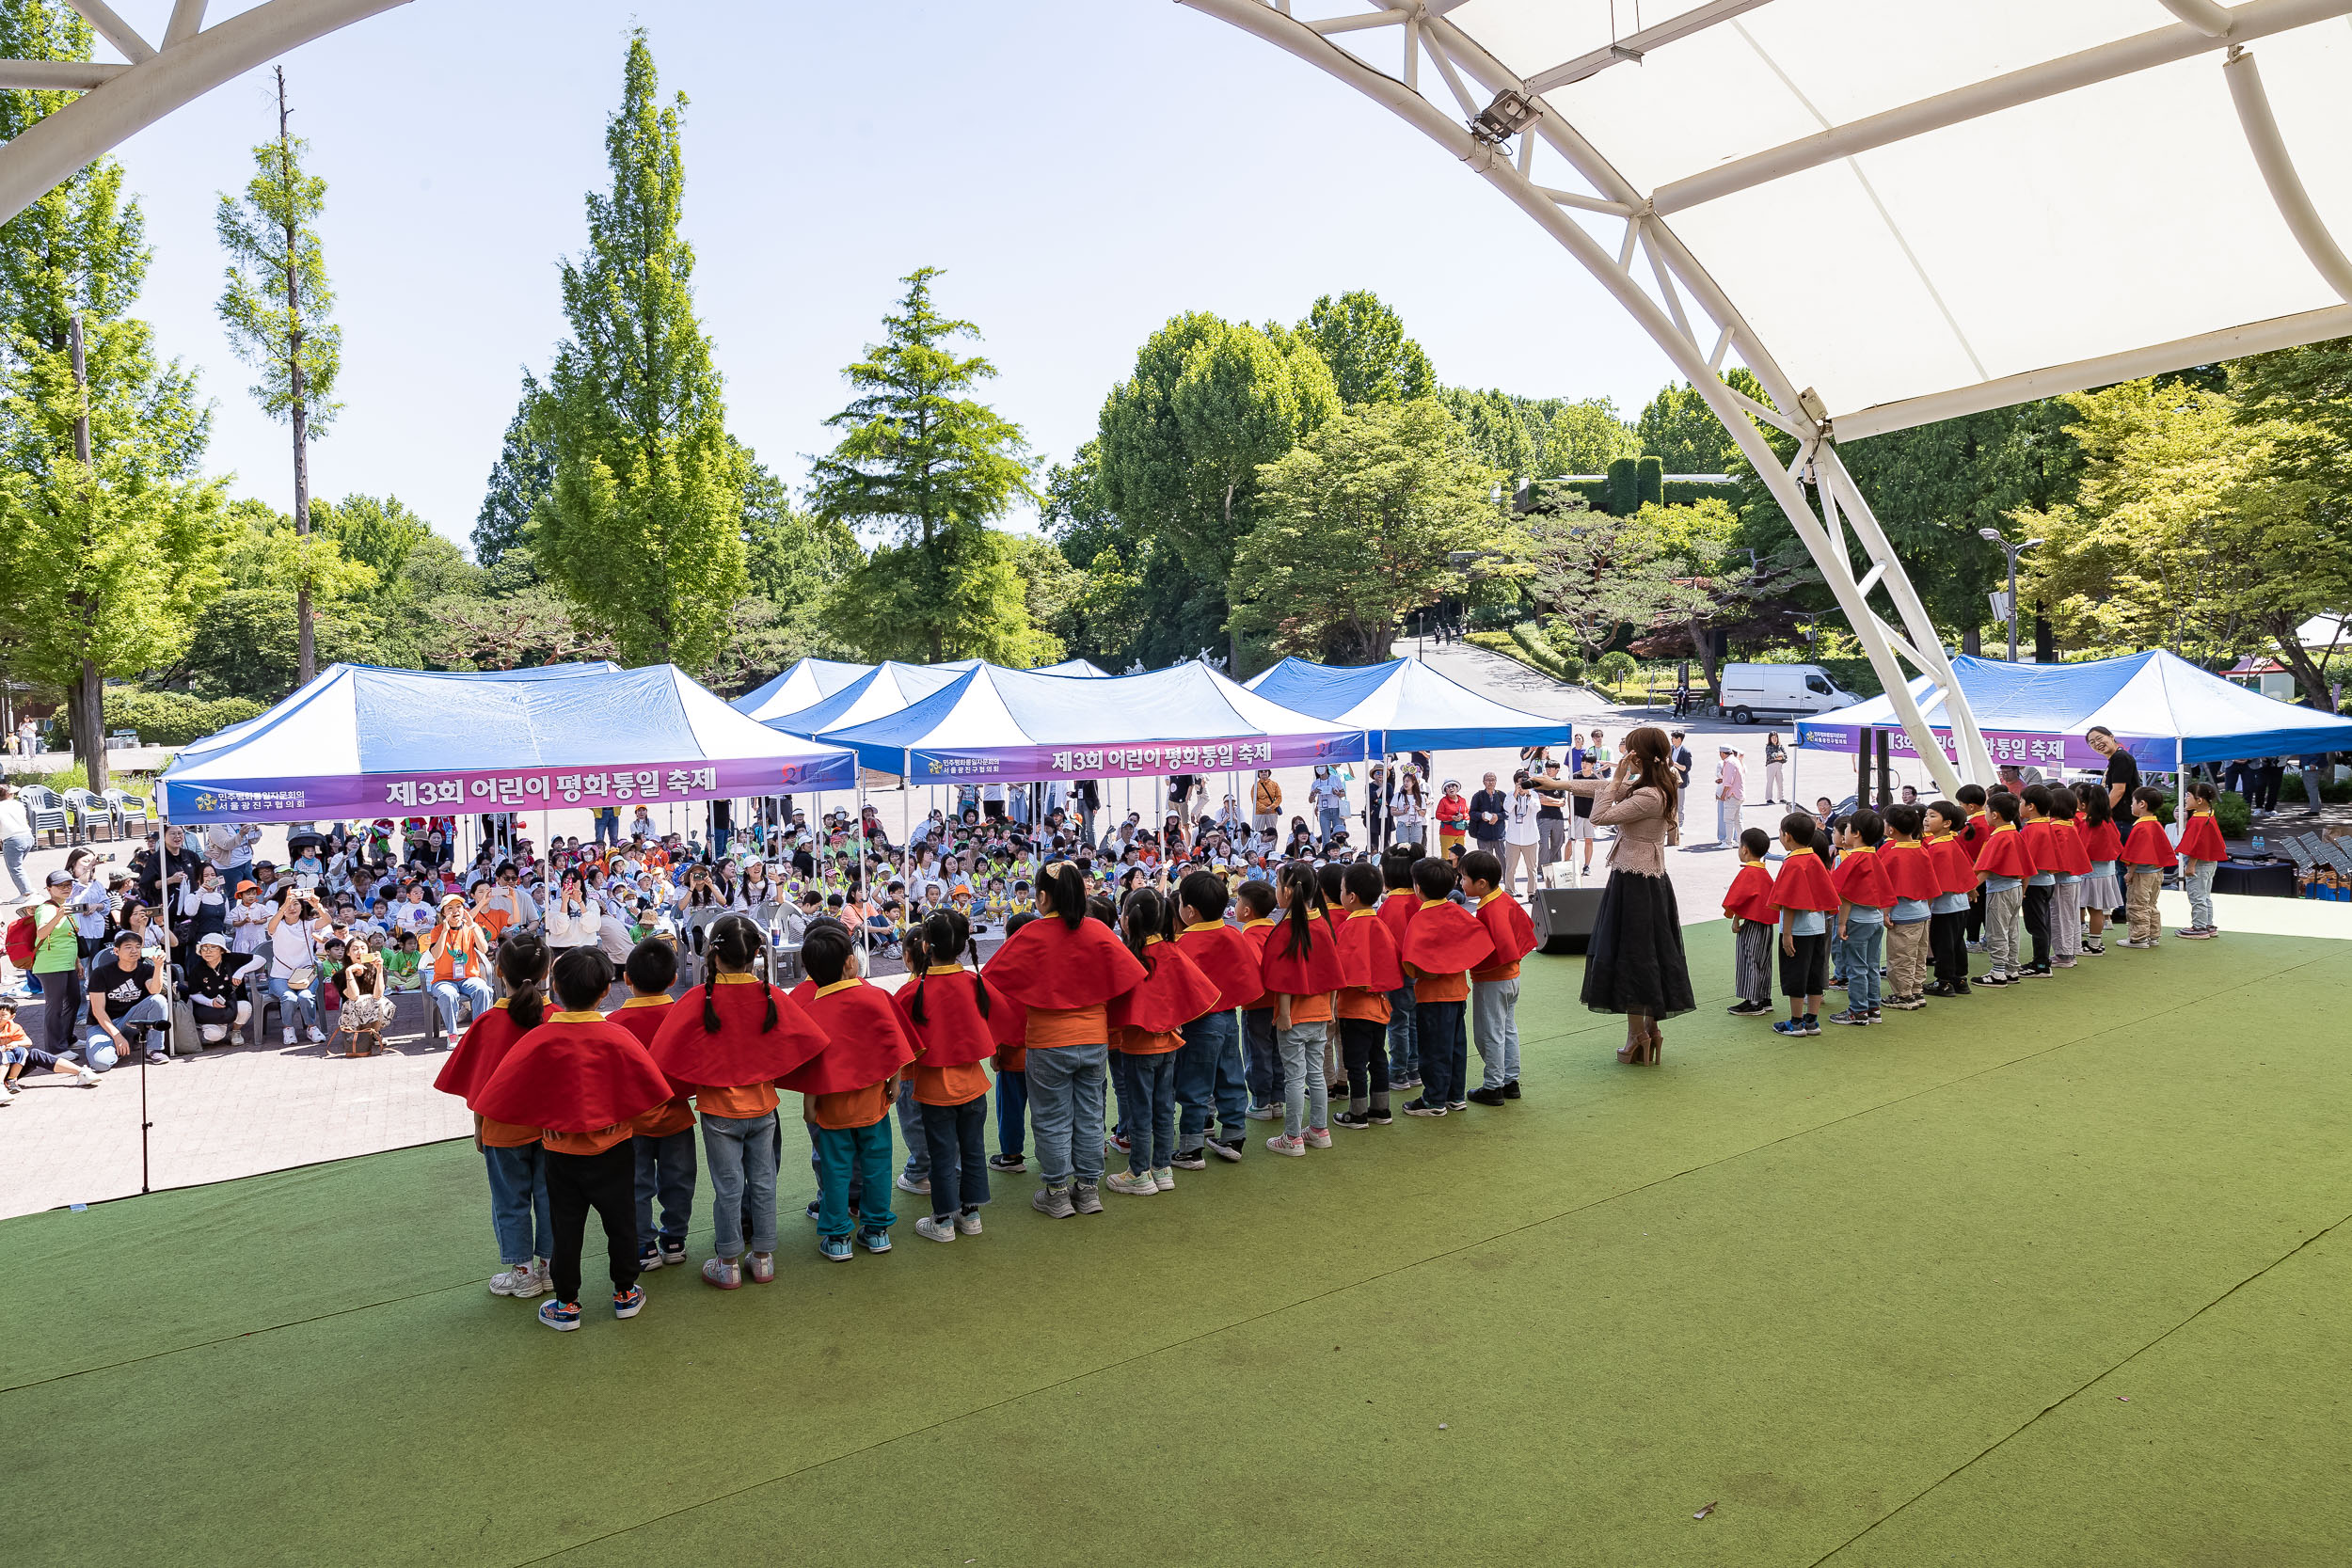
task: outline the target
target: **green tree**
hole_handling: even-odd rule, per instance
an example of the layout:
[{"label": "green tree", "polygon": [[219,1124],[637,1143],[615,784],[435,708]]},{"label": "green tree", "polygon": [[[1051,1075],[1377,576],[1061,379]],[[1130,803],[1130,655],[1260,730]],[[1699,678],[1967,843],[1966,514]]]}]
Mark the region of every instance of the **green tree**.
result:
[{"label": "green tree", "polygon": [[1616,458],[1640,454],[1640,439],[1619,417],[1610,398],[1590,398],[1572,402],[1556,398],[1534,406],[1540,419],[1539,472],[1546,476],[1604,473]]},{"label": "green tree", "polygon": [[[1021,647],[1031,635],[1007,549],[989,526],[1021,498],[1037,499],[1029,478],[1033,467],[1020,428],[966,393],[997,372],[982,356],[960,356],[946,345],[953,339],[979,336],[973,323],[943,317],[932,303],[930,283],[940,271],[926,267],[910,274],[897,313],[884,316],[885,338],[843,372],[857,393],[827,424],[845,433],[834,451],[813,465],[811,499],[818,515],[848,527],[881,525],[895,535],[844,581],[856,580],[911,620],[889,629],[836,594],[836,626],[859,626],[851,640],[866,647],[898,649],[882,657],[939,660],[981,655],[977,647]],[[1002,614],[1014,618],[1000,627],[975,619]]]},{"label": "green tree", "polygon": [[[221,500],[218,485],[197,477],[210,428],[191,374],[156,359],[149,325],[129,316],[150,260],[137,204],[124,198],[120,166],[101,158],[61,181],[0,229],[0,661],[13,674],[65,692],[77,735],[103,732],[103,682],[170,663],[185,645],[197,610],[217,590]],[[11,58],[88,60],[93,35],[79,16],[53,0],[0,2],[0,53]],[[72,99],[67,92],[0,91],[0,139],[11,140]],[[103,748],[84,746],[90,788],[107,784]]]},{"label": "green tree", "polygon": [[[1697,389],[1686,381],[1668,384],[1644,407],[1633,427],[1642,452],[1661,458],[1665,473],[1726,473],[1739,457],[1738,447]],[[1743,367],[1734,367],[1721,378],[1735,390],[1766,406],[1772,405],[1756,376]]]},{"label": "green tree", "polygon": [[1647,629],[1667,607],[1663,588],[1668,578],[1668,542],[1663,531],[1637,519],[1586,510],[1579,499],[1560,503],[1525,520],[1523,553],[1530,567],[1529,589],[1537,606],[1553,616],[1552,628],[1581,648],[1588,664],[1629,629]]},{"label": "green tree", "polygon": [[930,551],[917,543],[883,544],[836,585],[825,607],[828,627],[866,658],[935,662],[972,657],[1016,668],[1054,661],[1060,657],[1059,644],[1030,624],[1027,587],[1020,570],[1014,537],[992,529],[974,527],[945,533]]},{"label": "green tree", "polygon": [[1471,451],[1511,480],[1537,478],[1538,436],[1528,417],[1524,401],[1498,391],[1446,387],[1438,393],[1438,400],[1463,429]]},{"label": "green tree", "polygon": [[535,376],[526,368],[517,404],[507,428],[471,535],[476,560],[485,565],[494,565],[504,554],[526,546],[534,510],[552,489],[555,463],[554,446],[533,420],[545,393]]},{"label": "green tree", "polygon": [[1235,548],[1255,525],[1261,470],[1339,414],[1341,402],[1327,365],[1303,334],[1284,334],[1281,341],[1261,329],[1199,312],[1173,318],[1140,348],[1134,374],[1113,390],[1100,413],[1094,475],[1102,504],[1136,537],[1154,540],[1154,551],[1137,563],[1146,599],[1190,606],[1178,630],[1155,629],[1151,655],[1188,656],[1226,628],[1226,594]]},{"label": "green tree", "polygon": [[1334,298],[1327,294],[1318,298],[1297,330],[1309,340],[1329,368],[1335,388],[1343,406],[1410,401],[1431,396],[1438,390],[1430,361],[1419,343],[1406,336],[1400,316],[1370,291],[1353,291]]},{"label": "green tree", "polygon": [[[218,309],[233,351],[261,375],[250,390],[266,413],[291,423],[294,469],[293,516],[297,532],[309,533],[310,512],[308,444],[313,430],[323,434],[341,406],[331,396],[340,365],[341,329],[328,320],[334,301],[315,225],[324,208],[326,182],[302,167],[307,142],[291,135],[283,68],[276,68],[278,116],[278,136],[252,149],[255,170],[241,202],[222,194],[217,200],[216,232],[230,261]],[[307,683],[316,673],[310,582],[296,584],[299,683]]]},{"label": "green tree", "polygon": [[1409,402],[1356,405],[1309,436],[1262,473],[1260,520],[1236,553],[1231,584],[1235,626],[1278,649],[1342,663],[1369,663],[1388,658],[1399,621],[1406,611],[1459,590],[1464,580],[1448,553],[1486,548],[1495,538],[1498,515],[1489,497],[1498,472],[1475,456],[1460,425],[1434,397]]},{"label": "green tree", "polygon": [[552,485],[535,508],[534,559],[553,583],[632,663],[669,662],[699,669],[717,653],[744,580],[741,450],[725,432],[721,381],[692,309],[692,249],[678,235],[685,182],[681,133],[683,95],[663,105],[646,34],[640,27],[627,49],[622,106],[608,122],[606,144],[612,188],[586,198],[589,248],[563,267],[562,293],[570,327],[532,420],[555,454]]}]

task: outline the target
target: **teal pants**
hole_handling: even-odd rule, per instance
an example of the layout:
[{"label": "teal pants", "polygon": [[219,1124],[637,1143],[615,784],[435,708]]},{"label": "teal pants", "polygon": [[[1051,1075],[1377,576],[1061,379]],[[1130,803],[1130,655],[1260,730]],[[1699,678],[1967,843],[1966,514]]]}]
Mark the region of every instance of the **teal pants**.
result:
[{"label": "teal pants", "polygon": [[850,1235],[850,1191],[852,1169],[861,1177],[861,1212],[857,1225],[866,1229],[886,1230],[896,1220],[888,1196],[893,1188],[894,1140],[888,1117],[869,1126],[848,1129],[811,1128],[819,1186],[818,1227],[823,1236]]}]

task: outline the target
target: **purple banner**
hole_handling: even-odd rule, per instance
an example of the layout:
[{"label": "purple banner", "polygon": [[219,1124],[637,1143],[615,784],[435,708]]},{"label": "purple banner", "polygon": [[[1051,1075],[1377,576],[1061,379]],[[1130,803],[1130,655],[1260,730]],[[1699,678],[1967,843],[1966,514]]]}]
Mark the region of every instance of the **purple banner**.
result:
[{"label": "purple banner", "polygon": [[197,782],[163,781],[161,804],[165,817],[173,822],[347,819],[415,814],[488,813],[747,798],[806,790],[855,787],[854,767],[849,755],[791,763],[764,759],[645,763],[590,769],[570,767]]},{"label": "purple banner", "polygon": [[[1052,779],[1146,776],[1335,764],[1361,759],[1366,754],[1360,733],[1331,736],[1167,740],[1083,747],[1034,746],[963,752],[914,750],[911,754],[911,783],[922,784],[968,779],[1029,782]],[[865,752],[868,766],[878,765],[880,752]]]},{"label": "purple banner", "polygon": [[[2107,762],[2081,736],[1989,730],[1982,732],[1994,764],[2005,766],[2103,769]],[[1806,749],[1852,753],[1873,726],[1829,725],[1805,722],[1799,726],[1800,745]],[[2176,758],[2174,737],[2119,736],[2118,744],[2148,769],[2171,771]],[[1883,726],[1876,729],[1888,736],[1890,756],[1916,754],[1909,732],[1900,726]],[[1933,731],[1948,758],[1958,761],[1957,744],[1948,729],[1937,726]]]}]

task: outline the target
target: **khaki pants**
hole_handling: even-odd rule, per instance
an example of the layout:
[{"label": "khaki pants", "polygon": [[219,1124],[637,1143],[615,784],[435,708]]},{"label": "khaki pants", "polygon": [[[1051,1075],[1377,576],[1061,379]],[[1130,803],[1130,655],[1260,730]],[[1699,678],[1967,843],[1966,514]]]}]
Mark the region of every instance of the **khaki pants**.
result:
[{"label": "khaki pants", "polygon": [[1923,920],[1907,923],[1890,923],[1888,945],[1888,992],[1893,997],[1906,999],[1919,995],[1923,992],[1929,944],[1930,922]]},{"label": "khaki pants", "polygon": [[1538,866],[1539,844],[1506,843],[1504,847],[1504,869],[1502,886],[1504,892],[1515,892],[1520,869],[1524,868],[1531,898],[1540,888]]},{"label": "khaki pants", "polygon": [[2158,910],[2158,895],[2162,879],[2161,870],[2133,870],[2126,873],[2126,904],[2130,939],[2136,942],[2153,944],[2158,940],[2161,927]]}]

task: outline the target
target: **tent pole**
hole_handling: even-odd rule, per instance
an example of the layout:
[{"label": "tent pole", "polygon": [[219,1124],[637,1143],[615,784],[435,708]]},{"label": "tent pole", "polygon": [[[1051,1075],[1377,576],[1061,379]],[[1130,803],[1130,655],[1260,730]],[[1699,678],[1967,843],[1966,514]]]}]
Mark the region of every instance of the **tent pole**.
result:
[{"label": "tent pole", "polygon": [[[858,775],[856,795],[857,802],[856,819],[853,831],[853,840],[857,852],[857,863],[862,878],[866,862],[863,831],[863,817],[866,800],[862,766]],[[861,953],[861,976],[871,972],[871,955],[866,922],[862,916],[858,922],[858,938]]]}]

